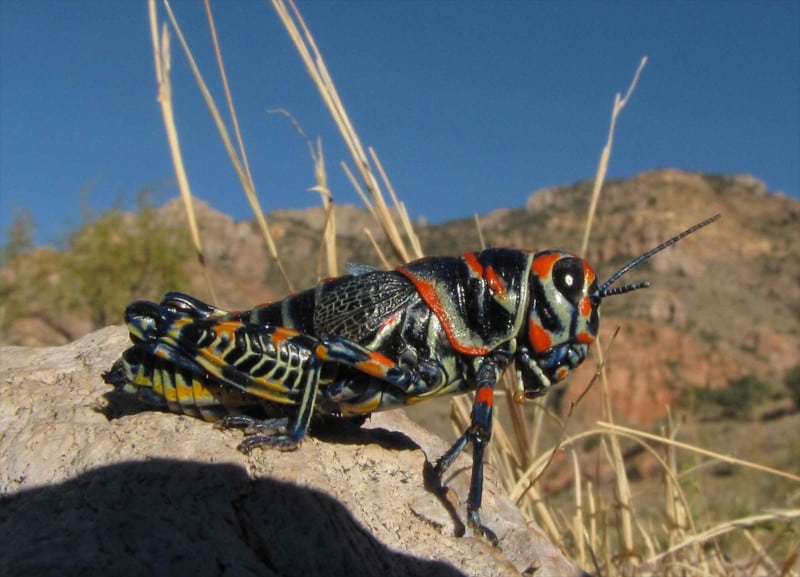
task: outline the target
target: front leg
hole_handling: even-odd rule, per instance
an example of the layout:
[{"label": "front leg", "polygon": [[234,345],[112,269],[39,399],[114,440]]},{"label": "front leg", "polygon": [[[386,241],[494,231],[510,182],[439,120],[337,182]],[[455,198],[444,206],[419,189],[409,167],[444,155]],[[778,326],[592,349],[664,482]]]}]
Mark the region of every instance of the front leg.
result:
[{"label": "front leg", "polygon": [[319,343],[313,353],[321,360],[351,367],[360,373],[378,378],[408,396],[421,396],[433,394],[445,381],[445,375],[440,365],[434,360],[418,357],[416,351],[410,347],[403,350],[396,361],[377,351],[373,351],[359,344],[336,335],[324,335],[319,338]]},{"label": "front leg", "polygon": [[480,510],[482,499],[483,477],[483,462],[485,449],[491,439],[492,425],[493,389],[505,364],[491,357],[485,359],[476,373],[477,388],[471,416],[471,424],[453,445],[437,462],[434,469],[441,485],[443,475],[470,441],[473,446],[473,462],[469,493],[467,501],[467,524],[482,535],[493,545],[497,545],[498,539],[494,532],[481,523]]}]

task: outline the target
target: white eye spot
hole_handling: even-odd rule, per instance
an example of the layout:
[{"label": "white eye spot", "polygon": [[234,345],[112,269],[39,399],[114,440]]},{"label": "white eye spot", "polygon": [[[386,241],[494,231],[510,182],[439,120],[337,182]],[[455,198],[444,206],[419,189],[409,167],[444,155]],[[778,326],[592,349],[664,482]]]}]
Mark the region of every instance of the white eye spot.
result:
[{"label": "white eye spot", "polygon": [[566,286],[571,287],[574,285],[574,277],[570,274],[565,274],[564,279]]}]

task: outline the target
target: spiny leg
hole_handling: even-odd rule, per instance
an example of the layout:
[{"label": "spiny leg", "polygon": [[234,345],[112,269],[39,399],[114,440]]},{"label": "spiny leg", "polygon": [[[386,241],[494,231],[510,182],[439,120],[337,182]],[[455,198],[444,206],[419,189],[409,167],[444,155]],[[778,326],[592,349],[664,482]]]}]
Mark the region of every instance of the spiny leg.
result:
[{"label": "spiny leg", "polygon": [[298,415],[292,421],[288,417],[282,418],[259,420],[244,416],[233,416],[225,418],[221,423],[222,428],[239,428],[244,430],[245,434],[255,434],[245,439],[237,448],[244,453],[250,453],[255,447],[269,447],[284,451],[295,450],[306,436],[313,414],[318,389],[321,364],[319,360],[313,359],[309,364],[304,374],[304,381],[302,385],[303,394],[300,401]]},{"label": "spiny leg", "polygon": [[498,538],[493,531],[481,523],[480,512],[483,484],[483,462],[485,449],[491,439],[492,422],[493,391],[499,369],[494,361],[489,360],[482,365],[477,375],[478,388],[473,406],[470,426],[456,441],[446,453],[437,460],[434,470],[441,485],[443,476],[447,470],[470,441],[473,446],[473,461],[469,492],[467,502],[467,522],[470,527],[481,534],[493,545],[497,546]]}]

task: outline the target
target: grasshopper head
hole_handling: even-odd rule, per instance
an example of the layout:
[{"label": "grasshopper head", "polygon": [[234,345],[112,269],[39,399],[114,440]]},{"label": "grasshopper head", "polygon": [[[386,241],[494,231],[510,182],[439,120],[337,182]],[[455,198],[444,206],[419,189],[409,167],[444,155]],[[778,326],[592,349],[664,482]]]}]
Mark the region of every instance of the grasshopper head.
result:
[{"label": "grasshopper head", "polygon": [[638,282],[615,287],[611,286],[631,269],[690,234],[718,219],[719,214],[696,225],[630,261],[600,285],[594,271],[587,261],[571,253],[551,250],[535,254],[529,278],[530,297],[526,332],[516,357],[518,378],[517,395],[531,398],[543,394],[553,384],[563,380],[586,359],[589,347],[596,339],[599,328],[599,306],[604,298],[629,292],[650,286],[648,282]]}]

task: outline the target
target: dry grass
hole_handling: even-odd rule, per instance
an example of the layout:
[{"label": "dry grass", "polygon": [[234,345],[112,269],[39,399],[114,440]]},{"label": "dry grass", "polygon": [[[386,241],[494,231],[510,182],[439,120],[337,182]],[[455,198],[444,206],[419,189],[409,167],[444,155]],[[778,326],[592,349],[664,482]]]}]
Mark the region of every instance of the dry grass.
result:
[{"label": "dry grass", "polygon": [[[528,518],[537,521],[549,535],[578,565],[599,575],[754,575],[797,576],[796,565],[800,545],[788,541],[800,515],[800,510],[788,508],[757,512],[716,523],[697,518],[686,491],[687,477],[680,469],[680,455],[690,453],[800,483],[800,476],[712,452],[695,445],[679,442],[671,425],[657,435],[616,425],[604,369],[606,355],[599,344],[594,349],[599,371],[586,390],[598,380],[606,398],[605,413],[593,428],[574,433],[568,433],[573,406],[563,419],[549,413],[541,402],[531,403],[527,416],[514,398],[511,378],[504,379],[508,404],[497,423],[488,458],[508,492]],[[342,167],[388,241],[396,261],[404,262],[423,255],[405,208],[396,195],[374,151],[363,146],[350,121],[312,35],[293,1],[272,0],[273,7],[284,25],[342,135],[358,177],[342,162]],[[205,6],[236,142],[236,146],[167,2],[166,11],[253,210],[271,256],[291,289],[261,208],[247,160],[209,3]],[[173,112],[169,79],[169,30],[165,24],[159,35],[155,0],[149,0],[159,94],[167,135],[198,258],[203,262],[201,238],[194,219],[189,182],[184,170]],[[661,497],[656,516],[641,517],[627,475],[620,439],[639,444],[655,459],[661,470]],[[288,112],[284,112],[308,143],[318,190],[327,216],[318,259],[318,277],[326,262],[326,274],[336,274],[335,206],[328,185],[321,142],[314,146]],[[536,483],[556,456],[570,453],[573,475],[571,506],[555,506],[543,496]],[[582,245],[584,255],[588,249],[593,216],[597,208],[611,152],[616,121],[632,93],[647,59],[643,59],[625,96],[616,95],[607,142],[601,154]],[[587,439],[595,439],[614,477],[612,492],[603,491],[586,476],[572,446]],[[461,431],[469,424],[471,398],[464,396],[453,400],[452,412],[454,425]],[[763,525],[773,526],[773,543],[759,543],[752,530]],[[552,446],[543,446],[543,428],[555,424],[559,439]],[[726,549],[722,536],[739,535],[738,544],[746,543],[749,548]],[[370,230],[364,231],[366,241],[372,243],[386,267],[390,265]],[[385,202],[381,182],[392,198],[392,208]]]}]

